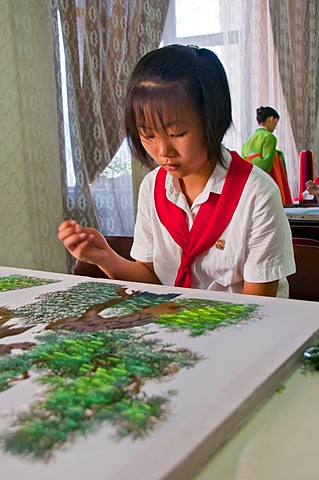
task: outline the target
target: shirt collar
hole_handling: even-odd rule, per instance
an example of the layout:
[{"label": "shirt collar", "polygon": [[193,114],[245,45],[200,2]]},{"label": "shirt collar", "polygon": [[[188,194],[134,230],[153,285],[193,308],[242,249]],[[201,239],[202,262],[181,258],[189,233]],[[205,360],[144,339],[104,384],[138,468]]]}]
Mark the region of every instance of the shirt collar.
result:
[{"label": "shirt collar", "polygon": [[[231,155],[229,151],[222,145],[222,155],[225,167],[220,165],[221,164],[216,164],[215,168],[212,174],[208,180],[204,189],[198,196],[192,207],[196,204],[200,204],[205,202],[208,198],[210,192],[213,192],[219,194],[221,193],[224,183],[231,161]],[[179,203],[178,199],[181,195],[184,196],[181,189],[180,183],[178,179],[168,174],[166,177],[166,181],[165,185],[167,194],[167,198],[175,203]]]}]

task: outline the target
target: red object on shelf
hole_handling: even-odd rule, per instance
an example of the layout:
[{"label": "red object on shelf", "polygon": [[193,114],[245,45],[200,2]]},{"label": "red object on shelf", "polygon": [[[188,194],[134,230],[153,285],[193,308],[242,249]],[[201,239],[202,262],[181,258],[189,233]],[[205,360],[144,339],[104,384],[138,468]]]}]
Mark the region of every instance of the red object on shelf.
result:
[{"label": "red object on shelf", "polygon": [[314,180],[314,155],[312,150],[302,150],[300,153],[300,163],[299,186],[299,196],[294,200],[303,200],[303,193],[306,189],[306,182],[309,180]]}]

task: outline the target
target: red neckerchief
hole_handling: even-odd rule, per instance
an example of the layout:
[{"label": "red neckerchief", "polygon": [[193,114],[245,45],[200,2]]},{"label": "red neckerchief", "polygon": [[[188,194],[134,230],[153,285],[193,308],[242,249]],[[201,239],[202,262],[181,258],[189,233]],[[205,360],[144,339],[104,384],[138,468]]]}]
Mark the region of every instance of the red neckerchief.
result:
[{"label": "red neckerchief", "polygon": [[191,230],[189,232],[186,220],[186,213],[176,205],[167,199],[166,194],[165,181],[167,172],[164,168],[160,168],[156,176],[154,192],[155,207],[160,221],[174,240],[182,248],[182,254],[181,263],[176,277],[174,286],[185,287],[191,287],[192,280],[191,275],[191,266],[197,256],[202,254],[213,246],[217,241],[229,223],[236,209],[246,182],[253,167],[252,164],[244,160],[235,152],[231,152],[232,159],[221,194],[210,193],[208,200],[201,205],[193,223]]}]

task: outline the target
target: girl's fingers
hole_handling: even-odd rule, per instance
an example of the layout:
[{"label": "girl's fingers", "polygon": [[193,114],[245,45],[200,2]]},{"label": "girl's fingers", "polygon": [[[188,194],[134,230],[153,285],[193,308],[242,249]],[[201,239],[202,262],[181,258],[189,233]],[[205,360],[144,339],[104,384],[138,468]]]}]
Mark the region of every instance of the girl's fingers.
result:
[{"label": "girl's fingers", "polygon": [[76,225],[76,222],[73,220],[67,220],[65,221],[64,221],[59,225],[58,230],[59,232],[67,228],[73,227],[73,229]]},{"label": "girl's fingers", "polygon": [[75,234],[79,234],[83,233],[85,234],[78,224],[75,223],[77,222],[71,221],[65,221],[59,226],[58,231],[58,238],[62,241],[68,237],[69,236]]},{"label": "girl's fingers", "polygon": [[76,232],[74,228],[66,228],[66,229],[59,232],[58,234],[58,238],[62,241],[66,248],[73,250],[81,243],[85,240],[87,239],[87,235],[82,231],[77,231]]},{"label": "girl's fingers", "polygon": [[70,253],[76,258],[82,260],[90,258],[92,261],[97,258],[97,251],[105,246],[100,235],[96,230],[92,228],[82,229],[76,222],[71,220],[62,222],[58,229],[58,237]]}]

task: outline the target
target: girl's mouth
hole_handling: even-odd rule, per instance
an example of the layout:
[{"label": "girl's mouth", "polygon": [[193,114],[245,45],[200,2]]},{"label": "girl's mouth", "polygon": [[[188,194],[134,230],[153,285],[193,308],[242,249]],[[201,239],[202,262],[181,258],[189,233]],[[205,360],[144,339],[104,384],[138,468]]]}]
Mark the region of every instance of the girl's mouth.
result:
[{"label": "girl's mouth", "polygon": [[180,166],[175,164],[166,164],[165,163],[164,168],[169,171],[174,171],[178,170]]}]

